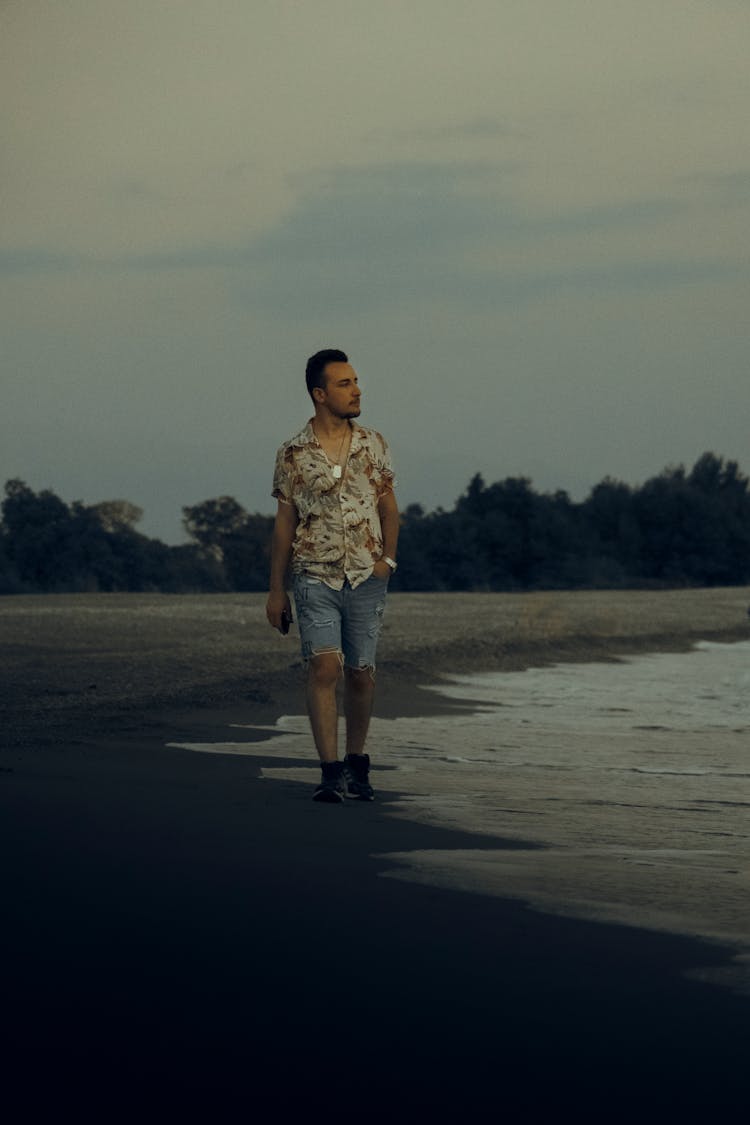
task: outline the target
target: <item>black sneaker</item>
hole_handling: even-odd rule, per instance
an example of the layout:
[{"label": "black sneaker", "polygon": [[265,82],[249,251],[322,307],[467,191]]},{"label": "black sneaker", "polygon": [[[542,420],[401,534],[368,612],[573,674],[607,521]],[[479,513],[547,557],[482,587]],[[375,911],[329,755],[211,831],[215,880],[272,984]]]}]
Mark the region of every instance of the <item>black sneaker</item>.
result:
[{"label": "black sneaker", "polygon": [[370,758],[366,753],[359,755],[346,755],[343,765],[344,775],[346,782],[346,794],[347,798],[369,801],[374,801],[373,787],[369,784],[369,774]]},{"label": "black sneaker", "polygon": [[343,774],[345,769],[342,762],[321,763],[322,776],[321,781],[314,791],[313,800],[328,803],[341,803],[344,799]]}]

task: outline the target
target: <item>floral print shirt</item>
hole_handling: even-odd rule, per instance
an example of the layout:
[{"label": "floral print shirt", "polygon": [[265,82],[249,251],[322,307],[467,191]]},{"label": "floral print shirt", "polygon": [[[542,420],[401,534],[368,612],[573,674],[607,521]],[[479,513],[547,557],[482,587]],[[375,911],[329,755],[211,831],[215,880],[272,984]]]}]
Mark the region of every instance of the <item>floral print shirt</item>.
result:
[{"label": "floral print shirt", "polygon": [[340,479],[333,475],[334,466],[317,440],[311,419],[301,432],[280,447],[276,456],[272,493],[275,498],[294,505],[298,518],[292,554],[292,571],[318,578],[333,589],[340,590],[347,579],[353,589],[371,576],[375,562],[382,556],[383,542],[378,506],[379,499],[394,486],[394,478],[388,445],[379,433],[350,421],[352,432],[349,454]]}]

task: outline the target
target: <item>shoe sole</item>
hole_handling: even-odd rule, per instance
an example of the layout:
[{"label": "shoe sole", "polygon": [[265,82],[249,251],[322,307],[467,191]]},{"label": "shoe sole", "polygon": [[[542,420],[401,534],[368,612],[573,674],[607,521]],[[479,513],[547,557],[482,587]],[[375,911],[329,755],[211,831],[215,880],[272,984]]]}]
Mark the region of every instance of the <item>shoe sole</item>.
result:
[{"label": "shoe sole", "polygon": [[374,794],[368,795],[364,795],[360,793],[347,791],[345,795],[347,799],[355,800],[370,801],[374,801]]},{"label": "shoe sole", "polygon": [[314,792],[312,800],[317,802],[324,803],[343,803],[344,799],[343,793],[330,790],[322,790]]}]

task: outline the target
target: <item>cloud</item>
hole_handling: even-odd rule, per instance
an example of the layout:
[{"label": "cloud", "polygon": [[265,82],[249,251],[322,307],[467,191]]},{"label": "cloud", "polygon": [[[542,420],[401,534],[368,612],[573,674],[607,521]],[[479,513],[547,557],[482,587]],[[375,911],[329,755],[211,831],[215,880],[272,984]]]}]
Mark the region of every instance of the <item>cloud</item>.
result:
[{"label": "cloud", "polygon": [[511,122],[497,117],[475,117],[463,120],[392,128],[388,130],[373,130],[368,137],[374,140],[384,140],[397,144],[402,142],[412,145],[440,143],[451,144],[463,139],[492,140],[508,138],[521,141],[530,140],[532,135],[530,131]]},{"label": "cloud", "polygon": [[[448,301],[456,306],[486,309],[545,297],[554,292],[646,289],[747,277],[748,269],[741,261],[690,243],[692,216],[688,201],[677,196],[650,197],[588,207],[530,208],[520,199],[515,167],[482,162],[464,164],[410,161],[358,166],[309,174],[293,208],[262,235],[233,243],[201,243],[145,253],[104,256],[61,254],[51,250],[6,251],[0,255],[0,273],[104,273],[220,271],[229,300],[237,306],[269,312],[284,309],[296,318],[317,317],[331,310],[379,309]],[[684,228],[677,252],[659,245],[673,226]],[[123,190],[142,191],[136,182]]]},{"label": "cloud", "polygon": [[52,249],[30,248],[6,249],[0,248],[0,275],[9,275],[35,273],[68,273],[89,268],[95,264],[80,255],[59,252]]},{"label": "cloud", "polygon": [[685,177],[684,181],[687,187],[696,189],[710,199],[718,203],[740,204],[746,207],[750,198],[750,169],[743,168],[719,173],[696,175]]}]

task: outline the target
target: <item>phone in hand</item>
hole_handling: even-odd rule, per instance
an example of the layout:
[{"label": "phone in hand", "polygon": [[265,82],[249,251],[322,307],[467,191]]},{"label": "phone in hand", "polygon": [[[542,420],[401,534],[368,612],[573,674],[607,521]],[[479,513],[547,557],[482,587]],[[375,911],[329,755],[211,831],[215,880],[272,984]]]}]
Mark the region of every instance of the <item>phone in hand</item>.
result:
[{"label": "phone in hand", "polygon": [[293,618],[291,612],[284,609],[281,616],[280,632],[285,635],[288,634],[290,626],[293,622]]}]

